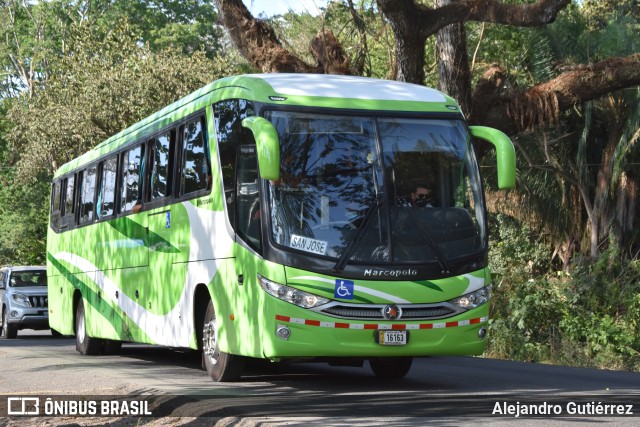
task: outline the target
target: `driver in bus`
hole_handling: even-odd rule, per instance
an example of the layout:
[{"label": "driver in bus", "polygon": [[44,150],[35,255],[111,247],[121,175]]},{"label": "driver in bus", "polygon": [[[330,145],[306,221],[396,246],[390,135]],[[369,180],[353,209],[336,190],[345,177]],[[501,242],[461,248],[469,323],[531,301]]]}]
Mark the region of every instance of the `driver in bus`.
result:
[{"label": "driver in bus", "polygon": [[406,198],[400,201],[400,205],[406,207],[433,207],[435,203],[434,195],[432,190],[424,183],[419,183],[414,186],[413,190],[410,194],[409,198]]}]

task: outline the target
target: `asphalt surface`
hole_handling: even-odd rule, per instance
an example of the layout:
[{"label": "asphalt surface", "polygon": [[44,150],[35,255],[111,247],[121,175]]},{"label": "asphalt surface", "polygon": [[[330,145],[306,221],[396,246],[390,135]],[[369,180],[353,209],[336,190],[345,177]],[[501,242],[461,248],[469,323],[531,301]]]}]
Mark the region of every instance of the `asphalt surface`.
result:
[{"label": "asphalt surface", "polygon": [[[389,425],[422,425],[429,422],[445,425],[571,425],[585,422],[614,425],[638,425],[640,421],[640,373],[635,373],[572,368],[469,357],[436,357],[416,359],[410,372],[404,379],[391,381],[376,378],[368,367],[333,367],[323,364],[275,364],[257,361],[250,364],[241,380],[235,383],[214,383],[201,371],[199,354],[160,347],[126,344],[119,356],[80,356],[76,351],[73,337],[54,338],[46,332],[21,331],[16,340],[0,340],[0,360],[3,366],[0,376],[0,416],[7,414],[7,398],[38,398],[44,403],[48,397],[61,404],[71,401],[95,402],[98,407],[105,401],[118,401],[120,412],[124,401],[143,401],[152,416],[140,416],[128,407],[127,412],[102,416],[80,417],[67,416],[70,407],[59,406],[57,415],[32,417],[11,416],[0,419],[0,426],[51,425],[216,425],[250,426],[295,425],[313,426],[342,425],[366,426]],[[601,412],[629,411],[634,414],[597,415]],[[537,417],[522,413],[538,410]]]}]

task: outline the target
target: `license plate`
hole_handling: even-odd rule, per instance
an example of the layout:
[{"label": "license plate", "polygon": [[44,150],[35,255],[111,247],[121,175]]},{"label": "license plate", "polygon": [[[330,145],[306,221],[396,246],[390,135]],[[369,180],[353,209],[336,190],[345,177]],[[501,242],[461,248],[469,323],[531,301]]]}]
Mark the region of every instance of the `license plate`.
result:
[{"label": "license plate", "polygon": [[408,336],[407,331],[391,330],[379,330],[378,333],[378,340],[377,340],[380,345],[406,345],[408,340]]}]

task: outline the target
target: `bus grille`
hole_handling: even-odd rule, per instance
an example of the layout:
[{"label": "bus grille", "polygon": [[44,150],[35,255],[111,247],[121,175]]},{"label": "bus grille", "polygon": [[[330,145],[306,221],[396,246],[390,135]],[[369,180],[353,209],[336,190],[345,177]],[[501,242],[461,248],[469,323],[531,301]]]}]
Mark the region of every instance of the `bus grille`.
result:
[{"label": "bus grille", "polygon": [[48,306],[48,298],[46,295],[40,296],[34,296],[32,295],[28,297],[31,307],[36,308],[47,308]]},{"label": "bus grille", "polygon": [[[355,305],[333,305],[322,310],[322,313],[337,317],[353,319],[361,319],[384,320],[383,311],[384,305],[376,306],[367,306],[359,307]],[[415,320],[434,319],[448,317],[458,312],[450,307],[440,305],[432,306],[404,306],[400,305],[402,312],[401,320]]]}]

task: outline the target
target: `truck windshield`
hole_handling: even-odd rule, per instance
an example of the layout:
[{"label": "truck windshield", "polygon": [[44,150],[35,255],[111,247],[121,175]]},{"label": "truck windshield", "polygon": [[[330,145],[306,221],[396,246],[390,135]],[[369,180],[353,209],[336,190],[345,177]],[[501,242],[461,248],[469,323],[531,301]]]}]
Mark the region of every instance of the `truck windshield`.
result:
[{"label": "truck windshield", "polygon": [[310,255],[336,259],[338,268],[347,263],[378,264],[413,264],[438,263],[445,267],[448,261],[474,255],[486,249],[486,231],[483,201],[478,169],[464,121],[406,117],[369,117],[273,111],[267,115],[278,131],[281,147],[281,180],[269,182],[269,195],[272,239],[279,246]]}]

